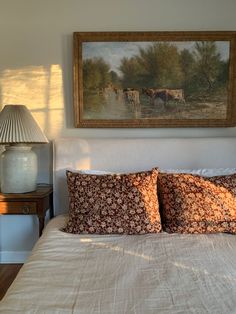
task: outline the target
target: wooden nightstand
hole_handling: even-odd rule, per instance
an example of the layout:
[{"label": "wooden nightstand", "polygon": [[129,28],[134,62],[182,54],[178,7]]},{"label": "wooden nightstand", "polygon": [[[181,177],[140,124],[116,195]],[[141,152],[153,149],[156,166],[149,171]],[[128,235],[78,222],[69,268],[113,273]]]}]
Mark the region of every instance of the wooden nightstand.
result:
[{"label": "wooden nightstand", "polygon": [[39,236],[41,236],[44,225],[45,216],[48,209],[50,210],[50,218],[54,217],[53,210],[53,190],[51,185],[37,185],[37,190],[32,192],[19,194],[4,194],[0,193],[0,214],[3,215],[37,215],[39,222]]}]

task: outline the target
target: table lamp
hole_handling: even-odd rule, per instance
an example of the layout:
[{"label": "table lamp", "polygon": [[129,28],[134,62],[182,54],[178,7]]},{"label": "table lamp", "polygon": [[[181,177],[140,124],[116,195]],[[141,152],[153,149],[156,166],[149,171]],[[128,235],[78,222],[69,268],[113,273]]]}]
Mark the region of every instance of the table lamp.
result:
[{"label": "table lamp", "polygon": [[36,190],[37,176],[38,172],[37,157],[36,153],[31,150],[33,144],[49,143],[47,139],[36,122],[28,109],[23,105],[6,105],[0,113],[0,145],[5,145],[5,151],[1,154],[1,158],[0,162],[1,166],[1,193],[24,193]]}]

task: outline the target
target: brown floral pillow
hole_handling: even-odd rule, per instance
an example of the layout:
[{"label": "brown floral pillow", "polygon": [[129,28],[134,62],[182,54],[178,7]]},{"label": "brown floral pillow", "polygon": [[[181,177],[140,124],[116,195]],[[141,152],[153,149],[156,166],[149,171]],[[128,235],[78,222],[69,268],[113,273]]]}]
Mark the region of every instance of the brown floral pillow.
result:
[{"label": "brown floral pillow", "polygon": [[157,182],[158,170],[154,169],[150,171],[131,174],[111,175],[96,175],[76,173],[67,170],[67,180],[70,200],[69,219],[67,224],[63,231],[71,233],[122,234],[134,234],[155,233],[161,231],[161,226],[157,193]]},{"label": "brown floral pillow", "polygon": [[176,232],[183,233],[212,233],[221,232],[236,233],[236,174],[206,178],[189,174],[167,174],[163,173],[159,175],[159,187],[163,230],[172,233]]}]

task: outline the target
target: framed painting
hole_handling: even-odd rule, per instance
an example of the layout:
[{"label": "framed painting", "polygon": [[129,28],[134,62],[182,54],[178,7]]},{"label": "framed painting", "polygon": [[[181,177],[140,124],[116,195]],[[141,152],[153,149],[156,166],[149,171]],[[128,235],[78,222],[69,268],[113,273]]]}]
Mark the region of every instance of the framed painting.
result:
[{"label": "framed painting", "polygon": [[209,32],[74,32],[74,103],[75,127],[110,127],[114,128],[147,127],[227,127],[236,125],[236,32]]}]

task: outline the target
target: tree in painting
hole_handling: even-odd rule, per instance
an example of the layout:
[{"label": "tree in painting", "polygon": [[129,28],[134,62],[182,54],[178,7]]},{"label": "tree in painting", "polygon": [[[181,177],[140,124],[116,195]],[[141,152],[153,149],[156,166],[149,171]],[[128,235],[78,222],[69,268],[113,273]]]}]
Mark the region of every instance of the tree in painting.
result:
[{"label": "tree in painting", "polygon": [[[148,86],[152,87],[157,86],[161,88],[168,86],[171,87],[175,86],[179,84],[180,86],[183,77],[180,65],[179,59],[180,57],[178,52],[176,46],[168,43],[154,43],[146,49],[140,48],[139,54],[130,60],[125,59],[127,58],[122,59],[120,69],[122,71],[123,75],[122,81],[124,86],[128,82],[134,82],[135,85],[139,87]],[[134,79],[130,81],[130,77]]]},{"label": "tree in painting", "polygon": [[220,55],[217,51],[217,48],[214,42],[196,42],[195,44],[194,57],[196,65],[196,74],[199,82],[201,86],[206,88],[206,90],[211,91],[214,87],[214,86],[217,81],[218,76],[220,69],[221,60],[220,59]]},{"label": "tree in painting", "polygon": [[108,64],[101,58],[96,58],[92,59],[88,59],[84,61],[83,68],[83,86],[85,90],[101,89],[109,83],[111,82],[111,77],[109,72],[110,68]]}]

